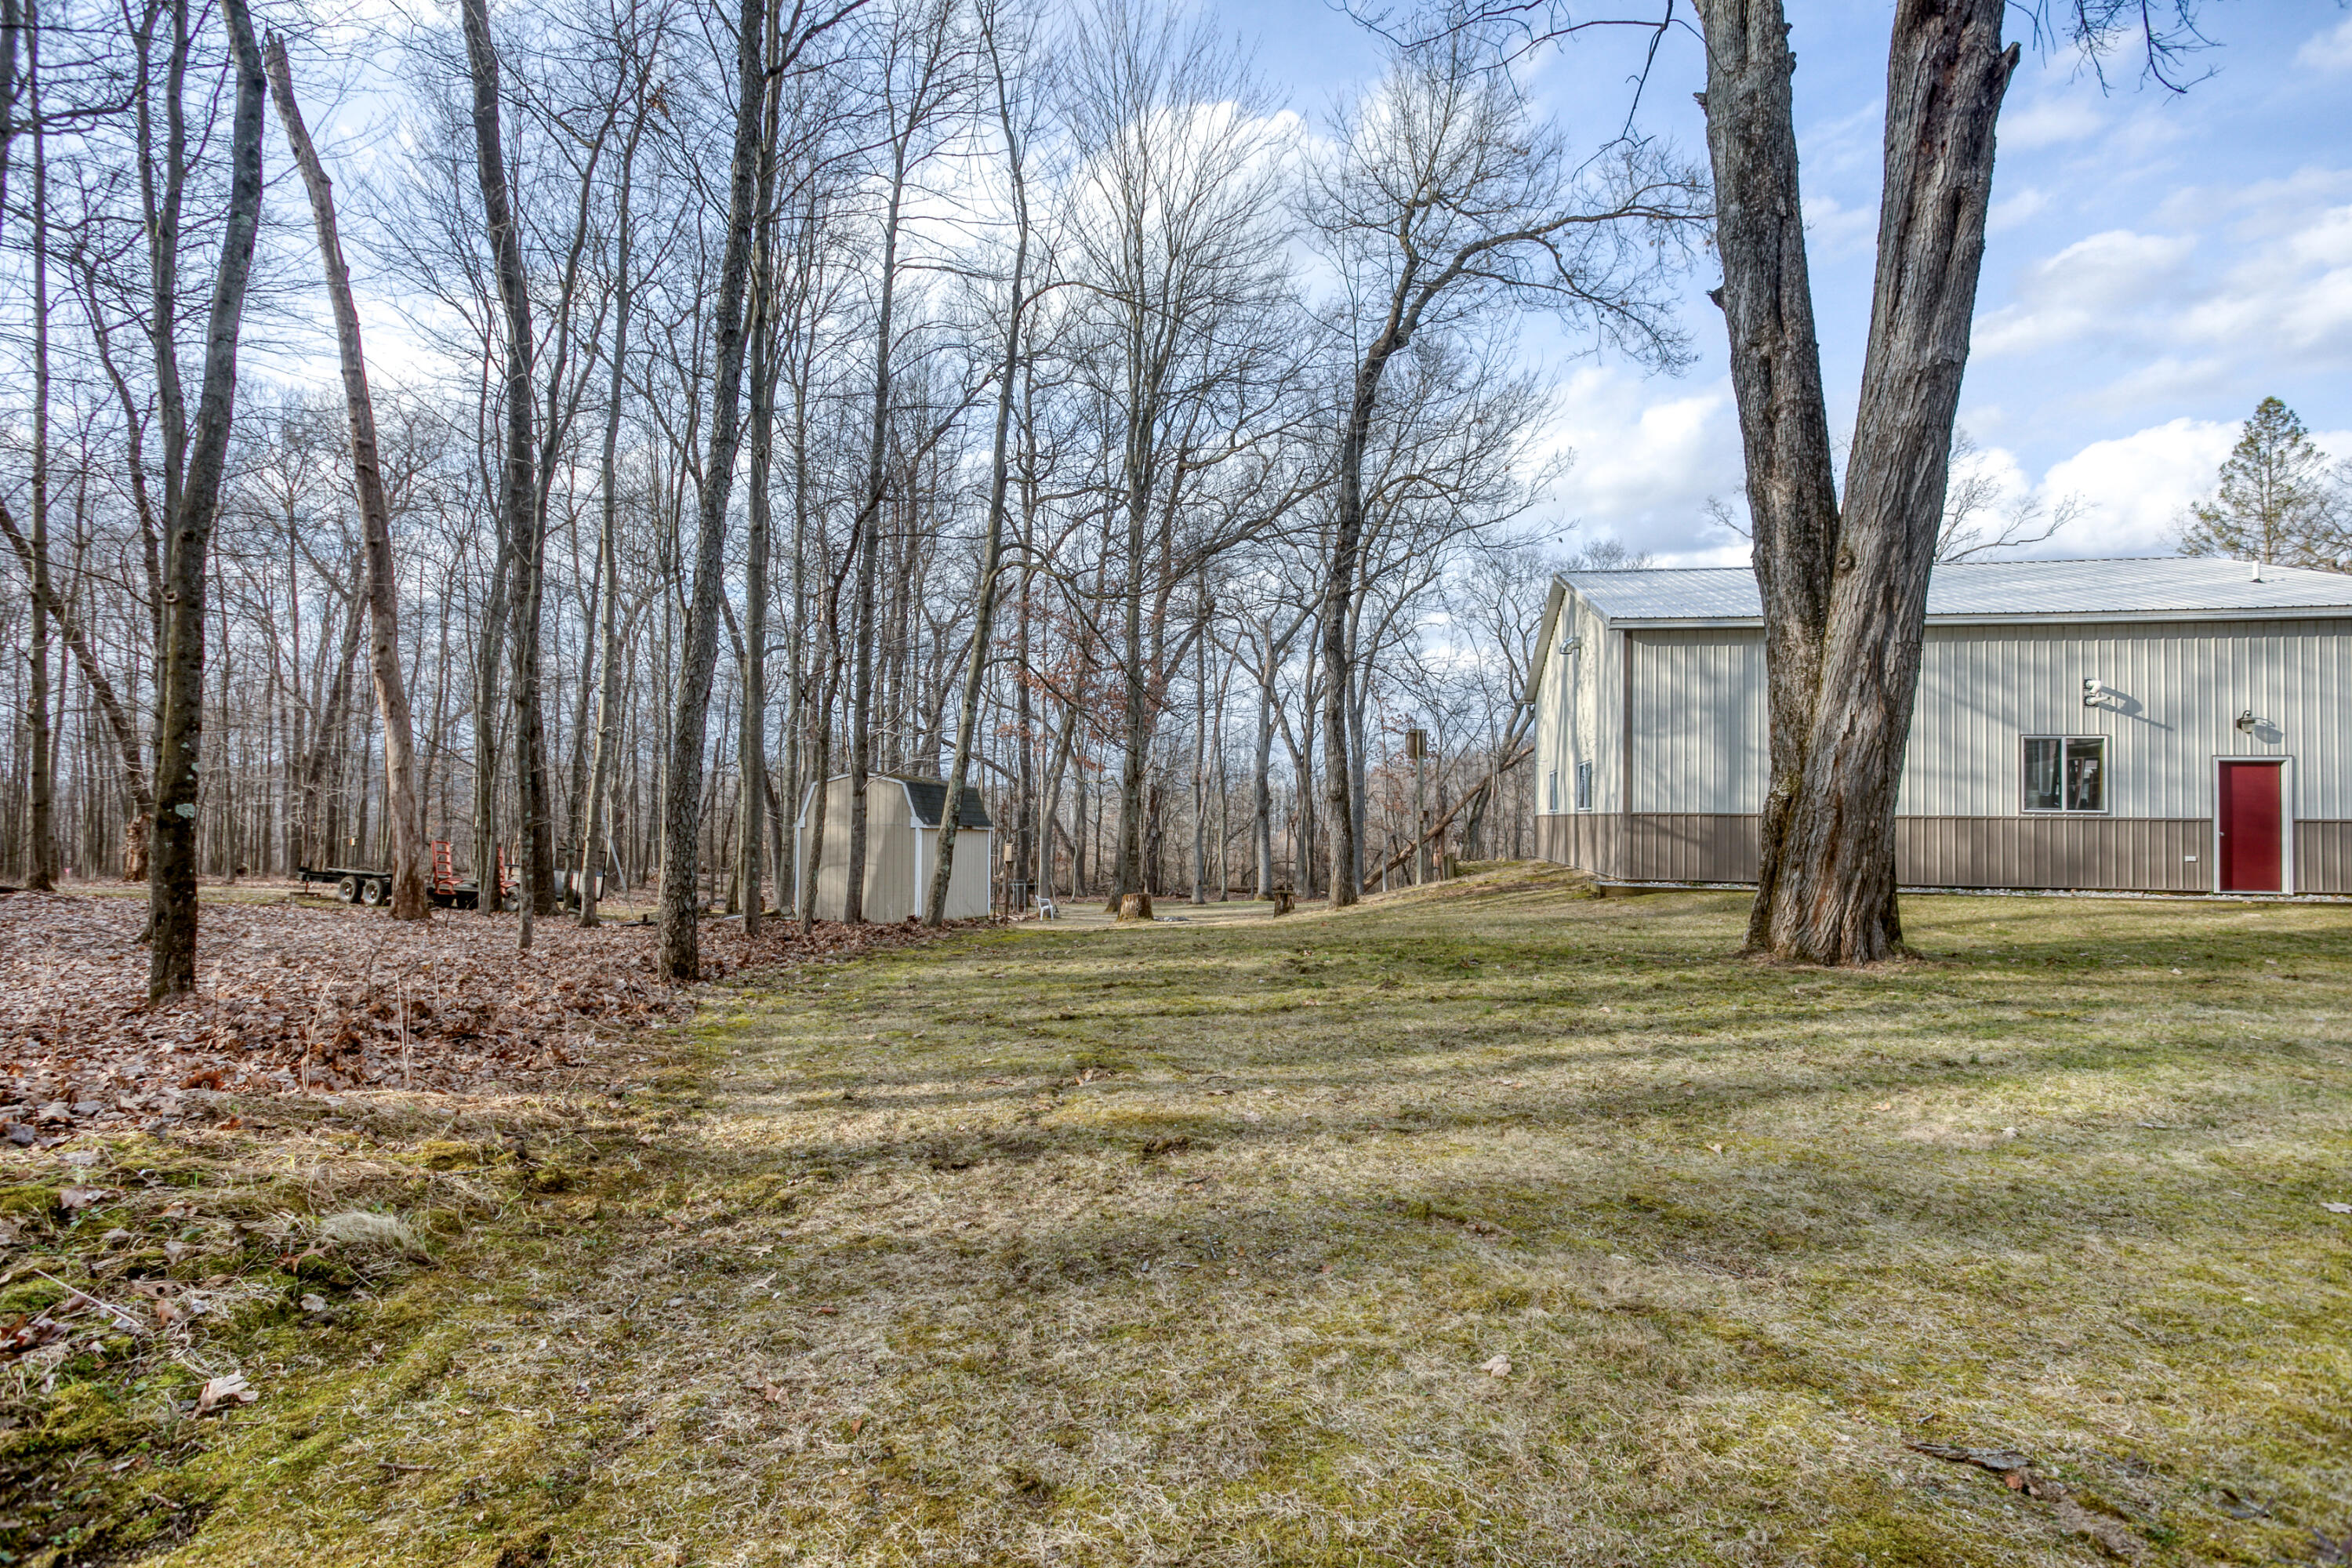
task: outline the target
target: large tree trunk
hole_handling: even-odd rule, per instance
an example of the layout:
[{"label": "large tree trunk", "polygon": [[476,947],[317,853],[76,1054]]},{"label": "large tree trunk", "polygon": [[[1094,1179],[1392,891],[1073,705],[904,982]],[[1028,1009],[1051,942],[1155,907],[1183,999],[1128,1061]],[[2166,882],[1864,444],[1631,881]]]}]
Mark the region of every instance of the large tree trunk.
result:
[{"label": "large tree trunk", "polygon": [[[500,902],[495,829],[495,707],[498,665],[507,616],[515,616],[511,633],[519,645],[530,636],[526,616],[533,568],[540,552],[533,543],[534,450],[533,335],[530,300],[505,162],[500,118],[499,61],[488,29],[486,0],[463,0],[461,10],[468,58],[478,181],[505,327],[504,413],[498,555],[488,601],[478,675],[475,875],[483,910],[495,910]],[[514,659],[517,687],[533,665],[519,646]],[[529,945],[530,889],[526,888],[520,942]],[[529,813],[529,782],[518,777],[526,817]],[[513,692],[520,720],[524,692]],[[528,748],[518,722],[518,747]]]},{"label": "large tree trunk", "polygon": [[[1330,902],[1335,909],[1356,903],[1360,894],[1348,707],[1352,689],[1349,640],[1365,513],[1362,486],[1362,464],[1381,380],[1390,353],[1396,348],[1395,308],[1388,322],[1357,370],[1339,451],[1337,513],[1322,605],[1322,651],[1326,686],[1322,715],[1329,819]],[[1401,307],[1402,285],[1396,294]]]},{"label": "large tree trunk", "polygon": [[767,0],[743,0],[739,18],[738,101],[730,174],[728,226],[714,313],[715,365],[708,454],[700,485],[693,596],[688,616],[670,750],[660,898],[660,971],[676,982],[698,979],[698,842],[709,695],[715,669],[726,519],[741,427],[741,396],[745,353],[745,301],[751,258],[765,80]]},{"label": "large tree trunk", "polygon": [[[26,713],[30,744],[28,886],[37,890],[51,890],[60,865],[55,823],[56,746],[51,708],[48,616],[56,606],[48,557],[50,363],[47,260],[50,244],[47,201],[46,136],[41,123],[39,23],[37,5],[27,4],[28,105],[33,121],[33,239],[32,273],[35,353],[30,537],[26,556],[32,603]],[[0,118],[12,117],[13,101],[0,100]]]},{"label": "large tree trunk", "polygon": [[1749,924],[1749,947],[1788,959],[1827,963],[1871,963],[1899,949],[1893,820],[1924,637],[1926,591],[1944,503],[1951,434],[1981,260],[1999,109],[2019,53],[2000,44],[2000,0],[1900,0],[1890,50],[1879,252],[1869,342],[1843,506],[1835,492],[1804,250],[1786,26],[1779,0],[1702,0],[1708,60],[1707,114],[1732,366],[1746,453],[1756,568],[1766,623],[1771,775],[1762,822],[1759,889]]},{"label": "large tree trunk", "polygon": [[397,650],[397,598],[389,533],[389,509],[383,486],[359,321],[339,239],[331,184],[301,118],[281,39],[270,38],[266,61],[283,127],[309,194],[335,321],[352,452],[354,490],[362,521],[370,628],[370,663],[384,737],[383,755],[391,847],[392,918],[425,921],[432,912],[421,806],[417,793],[413,726],[404,679]]},{"label": "large tree trunk", "polygon": [[195,817],[197,805],[207,560],[226,460],[234,407],[236,348],[262,201],[261,148],[265,85],[261,58],[245,0],[221,0],[234,58],[236,89],[229,150],[230,192],[207,323],[205,371],[185,471],[172,513],[163,574],[166,609],[158,664],[160,707],[156,752],[156,804],[150,853],[151,1005],[194,991],[197,928]]},{"label": "large tree trunk", "polygon": [[766,637],[772,522],[771,481],[775,395],[780,369],[779,262],[776,253],[778,220],[773,205],[782,92],[772,90],[764,94],[754,210],[761,216],[752,267],[752,323],[750,335],[751,378],[748,482],[749,537],[747,543],[741,721],[739,729],[740,826],[736,875],[748,938],[760,934],[764,898],[765,836],[763,815],[768,792],[764,746],[767,708]]}]

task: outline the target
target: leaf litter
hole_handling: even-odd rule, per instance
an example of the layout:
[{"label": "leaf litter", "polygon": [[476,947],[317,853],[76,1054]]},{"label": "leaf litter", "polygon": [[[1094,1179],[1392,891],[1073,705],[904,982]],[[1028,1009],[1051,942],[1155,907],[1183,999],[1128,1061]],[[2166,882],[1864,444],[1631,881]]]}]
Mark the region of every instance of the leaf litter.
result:
[{"label": "leaf litter", "polygon": [[[575,1085],[596,1075],[590,1050],[641,1027],[682,1020],[694,1011],[694,994],[657,973],[654,927],[614,922],[585,931],[561,918],[539,921],[530,952],[516,952],[516,915],[437,912],[428,922],[393,922],[386,914],[336,905],[206,903],[199,933],[196,995],[151,1010],[145,1001],[149,951],[138,942],[146,905],[135,898],[16,893],[0,898],[0,1139],[17,1146],[47,1146],[84,1131],[159,1130],[207,1107],[212,1094],[319,1094],[357,1089],[411,1089],[443,1093],[522,1092]],[[803,940],[793,922],[778,919],[752,941],[739,921],[706,923],[700,940],[704,982],[757,968],[832,961],[935,938],[921,926],[821,923]]]}]

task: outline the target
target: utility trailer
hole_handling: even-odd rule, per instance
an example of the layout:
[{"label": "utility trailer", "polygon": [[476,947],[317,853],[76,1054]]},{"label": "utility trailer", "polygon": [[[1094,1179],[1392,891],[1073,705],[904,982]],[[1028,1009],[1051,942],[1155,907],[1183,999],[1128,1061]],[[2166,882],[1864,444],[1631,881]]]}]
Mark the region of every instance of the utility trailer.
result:
[{"label": "utility trailer", "polygon": [[[331,884],[343,901],[374,907],[391,901],[392,873],[385,869],[334,867],[317,868],[298,867],[297,879],[305,885]],[[457,880],[449,842],[434,841],[434,868],[427,890],[436,907],[472,910],[479,908],[480,893],[477,882]],[[519,880],[499,846],[494,858],[501,909],[514,908]]]}]

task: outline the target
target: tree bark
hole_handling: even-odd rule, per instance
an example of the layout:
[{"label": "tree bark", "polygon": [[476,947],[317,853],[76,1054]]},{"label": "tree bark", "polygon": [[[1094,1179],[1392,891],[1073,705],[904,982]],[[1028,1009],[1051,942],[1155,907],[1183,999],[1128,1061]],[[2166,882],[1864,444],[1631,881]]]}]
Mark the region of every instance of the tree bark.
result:
[{"label": "tree bark", "polygon": [[1835,489],[1803,242],[1787,32],[1780,0],[1702,0],[1708,58],[1707,118],[1734,384],[1741,421],[1768,663],[1770,780],[1761,824],[1759,884],[1748,945],[1787,960],[1837,964],[1875,962],[1900,950],[1893,820],[1924,637],[1925,599],[1947,489],[1949,447],[1983,248],[1998,112],[2019,52],[2000,43],[2000,0],[1899,0],[1890,49],[1878,264],[1859,411],[1843,507]]},{"label": "tree bark", "polygon": [[849,765],[851,801],[844,920],[853,924],[863,921],[863,885],[867,857],[867,779],[871,765],[870,722],[874,680],[873,655],[875,597],[891,392],[891,362],[897,248],[909,142],[915,131],[911,122],[901,135],[893,138],[891,179],[885,223],[866,473],[861,507],[853,526],[849,549],[858,552]]},{"label": "tree bark", "polygon": [[[161,712],[156,746],[156,805],[150,851],[151,1005],[194,991],[197,928],[195,817],[197,805],[207,560],[226,466],[234,409],[236,349],[262,202],[261,146],[265,85],[261,58],[245,0],[222,0],[222,15],[230,37],[236,86],[230,144],[230,192],[207,322],[205,372],[185,470],[172,513],[163,572],[165,602],[164,639],[157,659]],[[156,323],[159,335],[169,335],[168,321]]]},{"label": "tree bark", "polygon": [[[56,751],[50,695],[49,633],[47,614],[55,608],[48,557],[50,364],[47,261],[50,240],[47,200],[46,136],[41,122],[40,24],[37,5],[28,0],[26,13],[28,105],[33,120],[33,237],[31,270],[35,360],[31,468],[31,534],[26,558],[32,605],[26,711],[30,743],[28,887],[44,891],[53,889],[59,859],[55,826]],[[0,116],[13,117],[13,100],[0,100]]]},{"label": "tree bark", "polygon": [[431,910],[421,805],[417,793],[413,721],[397,646],[397,596],[389,531],[389,509],[383,480],[359,319],[340,244],[331,186],[299,112],[281,38],[270,38],[265,58],[283,127],[308,191],[335,321],[352,455],[354,490],[362,522],[370,630],[370,665],[384,734],[383,757],[391,847],[392,919],[428,920]]},{"label": "tree bark", "polygon": [[[477,700],[475,875],[482,910],[495,910],[502,901],[495,827],[495,718],[498,665],[508,616],[530,599],[530,586],[514,576],[530,577],[538,551],[532,544],[534,437],[533,337],[529,293],[505,161],[500,117],[499,62],[489,33],[486,0],[461,0],[461,13],[468,59],[478,182],[505,328],[504,412],[498,554],[485,611]],[[520,941],[527,947],[531,937],[528,910],[532,889],[526,888]],[[520,614],[511,633],[519,644],[530,632]],[[528,662],[519,649],[515,658],[517,678],[526,673]],[[519,777],[528,816],[528,784]],[[519,719],[523,693],[515,691]]]},{"label": "tree bark", "polygon": [[600,466],[600,558],[604,584],[598,630],[599,680],[593,756],[584,804],[578,923],[584,929],[598,926],[598,885],[609,860],[602,849],[606,831],[606,799],[617,742],[620,668],[616,637],[618,500],[617,447],[626,384],[625,367],[631,293],[630,265],[634,235],[631,202],[635,155],[645,121],[640,113],[624,146],[619,184],[614,285],[614,332]]},{"label": "tree bark", "polygon": [[697,889],[698,806],[702,793],[707,709],[716,662],[726,518],[741,427],[741,396],[745,354],[745,299],[750,268],[765,80],[767,0],[743,0],[739,18],[737,116],[730,169],[729,216],[713,325],[716,353],[708,454],[700,484],[693,596],[688,616],[670,749],[660,900],[660,972],[677,983],[700,978]]},{"label": "tree bark", "polygon": [[773,208],[782,92],[772,88],[763,94],[754,210],[758,216],[752,269],[752,324],[750,331],[749,531],[745,574],[743,696],[738,752],[740,821],[738,837],[737,879],[748,938],[759,935],[764,900],[765,841],[763,816],[767,790],[764,742],[767,709],[766,639],[772,521],[770,487],[776,387],[780,372],[778,301],[780,272],[776,248],[778,216]]}]

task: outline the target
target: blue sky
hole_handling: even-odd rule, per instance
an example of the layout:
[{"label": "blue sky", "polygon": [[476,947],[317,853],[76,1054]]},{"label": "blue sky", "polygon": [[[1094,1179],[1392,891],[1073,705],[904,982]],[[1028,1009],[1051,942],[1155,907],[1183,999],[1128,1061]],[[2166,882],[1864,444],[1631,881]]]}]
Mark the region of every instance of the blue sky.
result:
[{"label": "blue sky", "polygon": [[[2010,489],[2087,502],[2084,516],[2035,554],[2094,555],[2168,553],[2178,511],[2206,487],[2252,405],[2267,394],[2285,398],[2334,453],[2352,455],[2352,11],[2322,3],[2208,5],[2204,20],[2217,46],[2192,63],[2208,76],[2182,95],[2142,84],[2133,58],[2112,61],[2105,89],[2070,50],[2027,51],[2001,117],[1992,226],[1960,418]],[[1706,498],[1736,499],[1742,484],[1720,318],[1702,294],[1717,278],[1709,260],[1690,277],[1686,319],[1699,358],[1681,375],[1646,377],[1624,363],[1587,356],[1544,321],[1529,321],[1522,351],[1560,382],[1555,439],[1578,454],[1543,521],[1616,536],[1674,564],[1743,560],[1745,545],[1707,521]],[[1889,6],[1789,0],[1811,258],[1833,426],[1851,427],[1872,279]],[[1323,0],[1259,0],[1222,13],[1257,49],[1257,68],[1309,122],[1379,68],[1373,40]],[[1528,72],[1529,95],[1544,110],[1596,133],[1623,119],[1638,39],[1622,34],[1548,55]],[[1685,30],[1666,44],[1643,103],[1643,128],[1703,155],[1703,125],[1691,96],[1703,71],[1696,39]]]}]

